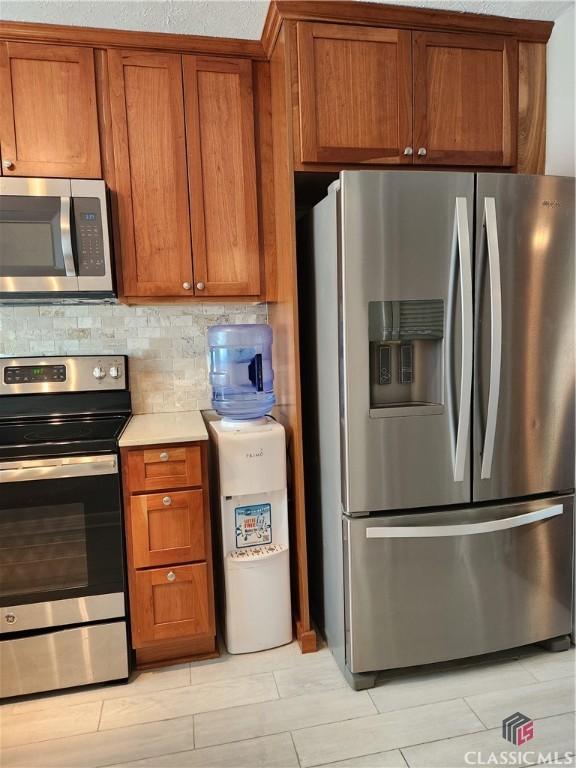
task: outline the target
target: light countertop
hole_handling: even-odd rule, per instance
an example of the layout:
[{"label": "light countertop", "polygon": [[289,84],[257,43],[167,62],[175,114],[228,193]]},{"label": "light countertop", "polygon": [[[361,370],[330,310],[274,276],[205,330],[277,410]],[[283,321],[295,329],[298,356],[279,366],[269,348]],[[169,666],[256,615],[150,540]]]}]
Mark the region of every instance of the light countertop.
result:
[{"label": "light countertop", "polygon": [[200,410],[185,412],[142,414],[133,415],[119,440],[119,447],[132,447],[163,444],[192,442],[206,440],[208,436]]}]

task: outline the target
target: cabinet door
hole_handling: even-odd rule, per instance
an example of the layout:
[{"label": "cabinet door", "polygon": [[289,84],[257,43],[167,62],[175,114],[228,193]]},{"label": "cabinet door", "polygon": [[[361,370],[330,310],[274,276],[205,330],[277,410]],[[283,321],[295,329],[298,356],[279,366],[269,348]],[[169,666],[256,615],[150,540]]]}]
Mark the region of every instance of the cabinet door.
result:
[{"label": "cabinet door", "polygon": [[195,293],[200,296],[247,296],[260,294],[259,254],[252,75],[252,63],[247,60],[240,60],[185,56],[183,60],[187,132],[188,165],[195,284]]},{"label": "cabinet door", "polygon": [[414,150],[416,163],[500,166],[512,166],[516,160],[517,82],[517,41],[499,36],[414,32]]},{"label": "cabinet door", "polygon": [[364,162],[388,164],[411,163],[412,157],[404,151],[412,145],[412,94],[411,31],[302,22],[297,25],[301,162],[349,163]]},{"label": "cabinet door", "polygon": [[208,585],[208,567],[206,562],[192,565],[176,566],[172,568],[159,568],[134,572],[134,598],[131,602],[132,618],[132,628],[136,647],[141,643],[175,639],[190,636],[214,633],[214,619],[209,598]]},{"label": "cabinet door", "polygon": [[18,176],[98,178],[101,174],[93,51],[89,48],[23,43],[0,43],[0,141],[4,175]]},{"label": "cabinet door", "polygon": [[174,54],[128,52],[111,50],[109,56],[110,94],[119,216],[124,294],[128,296],[189,296],[193,281],[189,218],[181,57]]},{"label": "cabinet door", "polygon": [[131,493],[197,486],[202,485],[202,465],[201,448],[197,446],[185,446],[179,447],[167,446],[162,447],[130,451],[128,455],[128,468],[130,489]]},{"label": "cabinet door", "polygon": [[141,568],[197,561],[205,559],[203,494],[201,490],[192,491],[168,492],[161,494],[147,494],[131,497],[129,513],[132,538],[133,564],[135,568]]}]

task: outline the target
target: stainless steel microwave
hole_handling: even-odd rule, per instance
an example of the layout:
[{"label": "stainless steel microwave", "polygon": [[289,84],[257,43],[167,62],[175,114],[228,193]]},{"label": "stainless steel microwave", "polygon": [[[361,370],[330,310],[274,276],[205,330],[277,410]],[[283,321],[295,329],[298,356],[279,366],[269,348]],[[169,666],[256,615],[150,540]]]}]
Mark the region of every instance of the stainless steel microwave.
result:
[{"label": "stainless steel microwave", "polygon": [[103,180],[24,178],[0,178],[0,303],[39,303],[65,301],[106,301],[115,298],[108,222],[106,188]]}]

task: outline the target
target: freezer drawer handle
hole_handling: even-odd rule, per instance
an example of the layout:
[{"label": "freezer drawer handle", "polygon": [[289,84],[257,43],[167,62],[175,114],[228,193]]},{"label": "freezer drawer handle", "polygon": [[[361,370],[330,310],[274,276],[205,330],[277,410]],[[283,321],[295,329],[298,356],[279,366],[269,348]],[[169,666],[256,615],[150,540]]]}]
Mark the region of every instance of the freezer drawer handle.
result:
[{"label": "freezer drawer handle", "polygon": [[512,517],[478,523],[452,525],[387,527],[383,526],[366,528],[366,538],[430,538],[451,537],[496,532],[510,529],[527,525],[561,515],[563,511],[563,505],[559,504]]},{"label": "freezer drawer handle", "polygon": [[484,223],[487,245],[490,285],[491,322],[490,367],[489,389],[484,442],[481,466],[481,479],[490,479],[491,473],[495,440],[500,387],[502,344],[502,319],[500,263],[495,198],[484,198]]},{"label": "freezer drawer handle", "polygon": [[448,410],[450,414],[450,432],[452,448],[454,482],[461,482],[465,480],[466,462],[469,437],[473,365],[473,329],[472,266],[468,220],[467,197],[456,197],[451,269],[450,288],[447,317],[448,366],[452,367],[452,354],[454,331],[454,305],[456,290],[456,278],[458,271],[460,276],[461,308],[461,364],[460,393],[457,426],[456,425],[456,400],[450,371],[447,372],[448,388]]}]

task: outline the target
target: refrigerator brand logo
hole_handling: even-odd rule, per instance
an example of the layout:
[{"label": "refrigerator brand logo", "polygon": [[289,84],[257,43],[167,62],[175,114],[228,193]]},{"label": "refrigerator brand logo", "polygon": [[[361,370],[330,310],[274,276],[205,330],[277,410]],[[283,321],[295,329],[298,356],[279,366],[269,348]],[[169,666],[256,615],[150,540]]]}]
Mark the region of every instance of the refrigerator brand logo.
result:
[{"label": "refrigerator brand logo", "polygon": [[502,729],[502,734],[503,738],[515,745],[519,746],[530,740],[534,737],[534,725],[533,720],[520,712],[516,712],[503,720]]},{"label": "refrigerator brand logo", "polygon": [[541,203],[544,207],[555,208],[560,207],[561,203],[557,200],[545,200]]},{"label": "refrigerator brand logo", "polygon": [[247,459],[262,457],[263,455],[263,450],[262,448],[255,451],[247,452],[245,455]]}]

